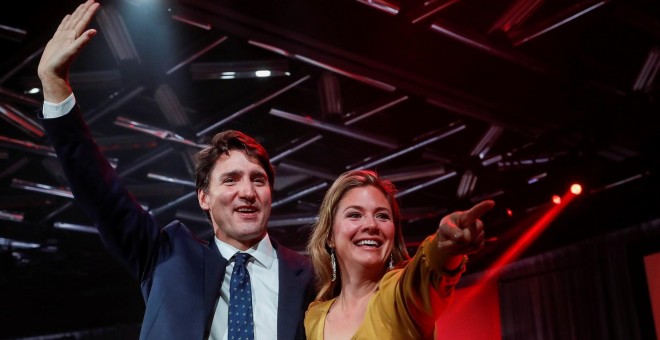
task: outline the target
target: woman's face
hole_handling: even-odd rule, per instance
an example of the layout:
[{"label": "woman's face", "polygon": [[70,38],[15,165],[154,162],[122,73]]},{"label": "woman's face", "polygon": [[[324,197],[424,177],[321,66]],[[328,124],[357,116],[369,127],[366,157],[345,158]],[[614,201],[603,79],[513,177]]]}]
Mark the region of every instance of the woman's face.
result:
[{"label": "woman's face", "polygon": [[393,248],[395,229],[391,207],[384,194],[374,186],[366,186],[350,189],[340,201],[333,222],[333,227],[329,243],[335,250],[339,264],[342,270],[359,268],[364,271],[370,272],[374,274],[380,274],[388,261]]}]

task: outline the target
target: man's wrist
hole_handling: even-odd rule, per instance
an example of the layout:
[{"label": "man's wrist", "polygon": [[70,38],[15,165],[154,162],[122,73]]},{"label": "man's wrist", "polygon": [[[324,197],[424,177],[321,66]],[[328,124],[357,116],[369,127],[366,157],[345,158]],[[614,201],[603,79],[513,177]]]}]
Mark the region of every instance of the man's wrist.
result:
[{"label": "man's wrist", "polygon": [[42,80],[42,88],[44,101],[57,104],[62,102],[71,95],[72,91],[71,87],[66,80],[59,78],[48,80],[44,77]]}]

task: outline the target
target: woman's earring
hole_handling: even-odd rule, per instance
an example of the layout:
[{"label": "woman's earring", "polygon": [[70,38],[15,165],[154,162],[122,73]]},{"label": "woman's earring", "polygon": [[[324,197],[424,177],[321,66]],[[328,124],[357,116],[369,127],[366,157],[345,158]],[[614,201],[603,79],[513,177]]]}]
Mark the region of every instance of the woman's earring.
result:
[{"label": "woman's earring", "polygon": [[393,253],[390,254],[389,266],[388,264],[388,269],[391,270],[394,268],[393,255]]},{"label": "woman's earring", "polygon": [[333,248],[331,248],[331,258],[332,276],[332,281],[333,283],[336,279],[336,264],[335,253]]}]

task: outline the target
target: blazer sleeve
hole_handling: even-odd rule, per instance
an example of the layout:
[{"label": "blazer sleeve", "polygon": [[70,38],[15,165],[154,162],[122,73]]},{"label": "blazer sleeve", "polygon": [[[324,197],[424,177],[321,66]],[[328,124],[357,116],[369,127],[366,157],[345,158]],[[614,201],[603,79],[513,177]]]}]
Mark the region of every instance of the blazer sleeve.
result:
[{"label": "blazer sleeve", "polygon": [[433,235],[424,240],[418,249],[414,257],[401,269],[395,269],[386,274],[381,281],[379,288],[379,298],[376,306],[372,309],[373,313],[380,314],[380,319],[398,324],[395,331],[401,332],[400,337],[405,339],[408,334],[418,334],[413,338],[432,338],[435,322],[451,301],[454,289],[465,269],[464,262],[460,268],[453,272],[444,271],[442,267],[444,263],[443,254],[438,251],[436,236]]},{"label": "blazer sleeve", "polygon": [[40,120],[48,137],[54,148],[76,202],[93,222],[97,228],[104,244],[114,257],[124,264],[135,277],[142,281],[151,260],[150,257],[160,235],[157,223],[153,217],[142,208],[125,186],[94,140],[90,130],[83,118],[80,108],[76,105],[68,114],[58,118]]}]

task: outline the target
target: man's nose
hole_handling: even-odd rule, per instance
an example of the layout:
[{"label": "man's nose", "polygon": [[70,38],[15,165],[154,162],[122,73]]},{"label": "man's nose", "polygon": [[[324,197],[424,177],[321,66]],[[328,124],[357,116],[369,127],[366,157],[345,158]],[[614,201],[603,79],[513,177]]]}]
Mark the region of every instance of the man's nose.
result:
[{"label": "man's nose", "polygon": [[253,183],[249,180],[244,180],[240,182],[239,193],[240,197],[245,199],[252,200],[255,198],[256,194]]}]

